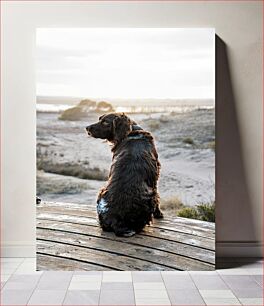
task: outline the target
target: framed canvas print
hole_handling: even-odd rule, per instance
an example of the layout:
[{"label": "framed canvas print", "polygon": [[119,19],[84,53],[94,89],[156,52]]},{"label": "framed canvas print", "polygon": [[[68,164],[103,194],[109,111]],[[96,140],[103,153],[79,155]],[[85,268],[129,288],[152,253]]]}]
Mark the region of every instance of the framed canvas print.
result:
[{"label": "framed canvas print", "polygon": [[188,270],[213,270],[215,266],[215,30],[210,28],[39,28],[36,33],[37,43],[37,192],[37,270],[137,270],[141,271]]}]

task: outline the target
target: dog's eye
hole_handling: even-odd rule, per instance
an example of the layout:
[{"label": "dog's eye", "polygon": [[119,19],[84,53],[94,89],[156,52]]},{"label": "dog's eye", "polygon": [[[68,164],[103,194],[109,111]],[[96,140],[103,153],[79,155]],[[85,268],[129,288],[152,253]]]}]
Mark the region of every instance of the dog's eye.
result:
[{"label": "dog's eye", "polygon": [[102,121],[102,123],[105,127],[106,126],[110,124],[106,121]]}]

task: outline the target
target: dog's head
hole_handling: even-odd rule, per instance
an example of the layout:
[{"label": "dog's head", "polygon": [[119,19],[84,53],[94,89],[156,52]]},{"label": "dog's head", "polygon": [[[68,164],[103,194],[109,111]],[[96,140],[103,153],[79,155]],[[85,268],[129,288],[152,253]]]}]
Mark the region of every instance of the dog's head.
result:
[{"label": "dog's head", "polygon": [[86,128],[88,135],[89,135],[95,138],[105,139],[111,142],[117,143],[122,141],[132,130],[132,126],[137,124],[123,113],[109,113],[111,114],[106,114],[99,117],[99,122],[88,126]]}]

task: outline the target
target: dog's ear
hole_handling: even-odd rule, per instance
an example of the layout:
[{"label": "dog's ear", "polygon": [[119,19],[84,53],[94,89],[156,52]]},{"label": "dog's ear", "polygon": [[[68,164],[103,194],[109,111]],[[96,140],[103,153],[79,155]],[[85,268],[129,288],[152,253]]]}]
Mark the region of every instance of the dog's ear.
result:
[{"label": "dog's ear", "polygon": [[132,122],[129,117],[128,117],[123,113],[113,120],[113,132],[114,140],[117,142],[119,142],[126,138],[128,134],[132,131]]},{"label": "dog's ear", "polygon": [[103,117],[107,114],[104,114],[99,117],[99,122]]}]

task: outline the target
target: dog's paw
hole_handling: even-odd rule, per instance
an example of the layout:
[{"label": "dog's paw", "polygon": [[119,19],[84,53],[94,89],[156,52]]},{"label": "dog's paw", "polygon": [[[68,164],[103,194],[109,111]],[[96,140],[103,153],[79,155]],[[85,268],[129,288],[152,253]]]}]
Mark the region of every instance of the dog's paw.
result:
[{"label": "dog's paw", "polygon": [[136,232],[132,230],[130,231],[124,232],[123,235],[125,237],[130,237],[136,234]]},{"label": "dog's paw", "polygon": [[117,236],[126,237],[131,237],[137,233],[133,230],[127,230],[125,231],[116,233]]},{"label": "dog's paw", "polygon": [[164,217],[163,213],[159,210],[156,210],[153,215],[155,217],[153,218],[159,219]]}]

